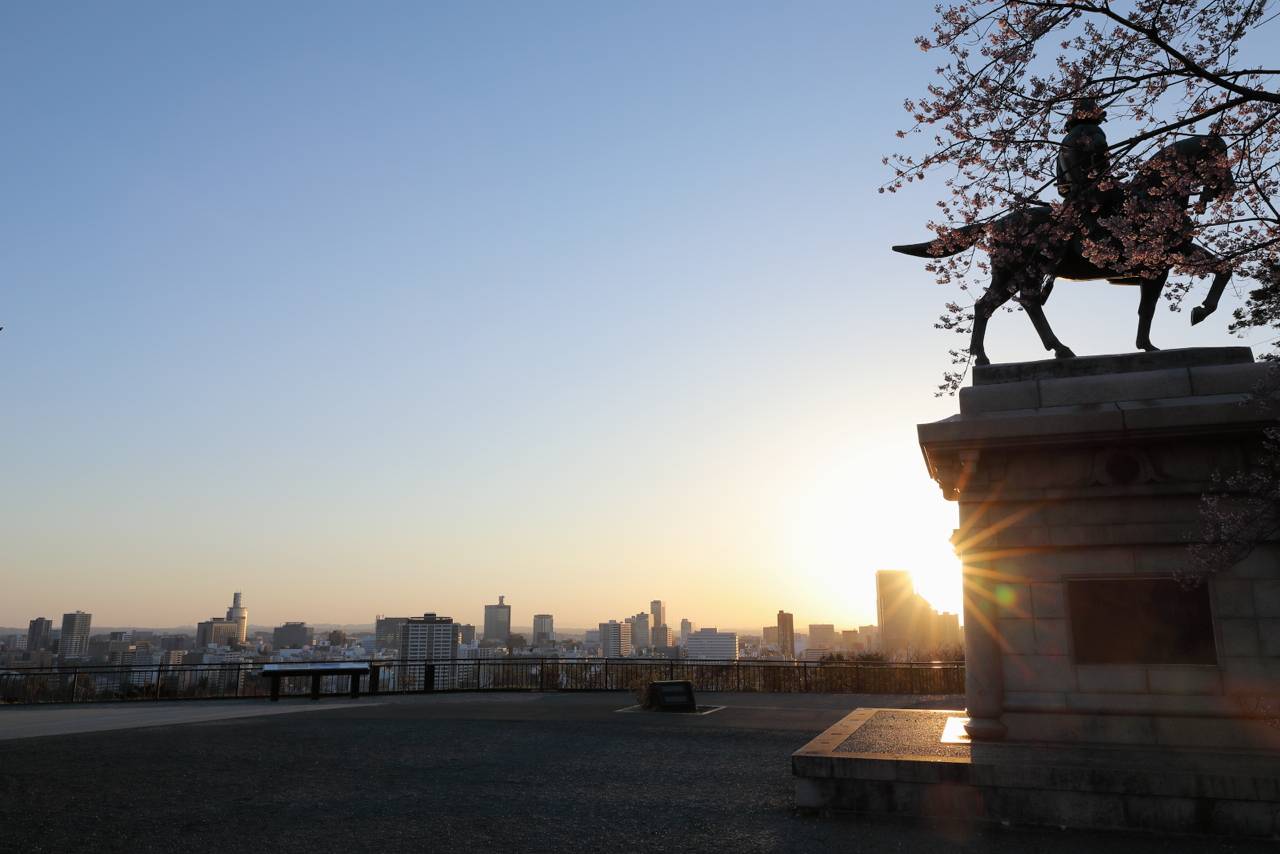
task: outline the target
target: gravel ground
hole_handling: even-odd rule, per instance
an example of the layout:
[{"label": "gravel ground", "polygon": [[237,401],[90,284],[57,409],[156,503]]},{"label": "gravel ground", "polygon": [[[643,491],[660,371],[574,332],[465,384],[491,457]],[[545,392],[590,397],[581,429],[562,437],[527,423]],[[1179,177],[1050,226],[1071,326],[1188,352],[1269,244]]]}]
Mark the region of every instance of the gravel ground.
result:
[{"label": "gravel ground", "polygon": [[[616,714],[633,700],[621,694],[535,695],[405,697],[353,709],[0,741],[0,852],[90,851],[169,852],[439,850],[525,852],[775,852],[1035,852],[1039,854],[1274,851],[1274,845],[1110,834],[969,829],[890,821],[798,815],[793,812],[789,754],[857,705],[907,705],[916,699],[798,695],[700,695],[699,700],[727,708],[709,716]],[[920,704],[954,708],[955,697]]]}]

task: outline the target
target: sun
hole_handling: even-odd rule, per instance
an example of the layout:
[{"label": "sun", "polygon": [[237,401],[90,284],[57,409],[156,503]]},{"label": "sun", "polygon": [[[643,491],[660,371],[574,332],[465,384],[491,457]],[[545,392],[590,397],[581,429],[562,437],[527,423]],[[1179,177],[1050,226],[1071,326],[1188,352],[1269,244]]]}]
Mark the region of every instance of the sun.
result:
[{"label": "sun", "polygon": [[879,470],[880,463],[873,454],[853,454],[844,465],[832,467],[791,499],[786,509],[784,528],[788,561],[808,583],[834,592],[826,620],[875,619],[875,570],[904,569],[911,573],[917,592],[937,610],[961,613],[961,567],[949,539],[956,525],[956,506],[944,500],[928,477],[895,477]]}]

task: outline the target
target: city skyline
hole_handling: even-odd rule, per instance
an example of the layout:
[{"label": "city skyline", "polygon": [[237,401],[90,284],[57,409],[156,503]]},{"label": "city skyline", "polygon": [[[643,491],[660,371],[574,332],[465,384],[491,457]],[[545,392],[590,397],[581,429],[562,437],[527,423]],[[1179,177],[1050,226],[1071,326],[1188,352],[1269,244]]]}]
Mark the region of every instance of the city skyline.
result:
[{"label": "city skyline", "polygon": [[[212,638],[217,626],[225,625],[227,636],[233,635],[243,643],[249,631],[263,633],[290,623],[319,627],[367,627],[371,634],[384,616],[383,612],[376,613],[373,619],[355,620],[338,622],[296,614],[287,619],[254,619],[249,617],[250,609],[242,603],[243,590],[235,590],[226,616],[192,620],[188,622],[176,621],[149,623],[97,619],[98,631],[133,629],[141,630],[191,628],[198,634],[208,625]],[[456,618],[454,622],[477,627],[478,636],[483,637],[486,618],[494,608],[506,609],[506,634],[537,632],[540,618],[555,622],[551,633],[592,631],[597,622],[577,623],[561,619],[555,610],[530,610],[527,622],[520,622],[516,617],[522,612],[513,610],[515,606],[506,601],[506,594],[497,594],[499,602],[479,604],[480,615],[477,619]],[[71,611],[56,608],[31,616],[11,626],[0,621],[0,628],[21,631],[21,626],[49,620],[48,613],[55,616],[82,613],[93,616],[95,612],[78,609]],[[695,615],[682,615],[679,622],[668,616],[666,626],[679,638],[682,625],[686,623],[697,629],[715,626]],[[629,623],[638,618],[651,618],[659,613],[666,616],[668,611],[668,600],[650,600],[650,611],[628,616],[621,620]],[[728,621],[721,624],[727,630],[756,634],[770,623],[754,623],[750,621]],[[646,628],[650,632],[660,627],[652,618]],[[467,609],[461,608],[456,613],[466,613]],[[854,624],[837,622],[837,626]],[[409,608],[406,613],[414,613],[415,609]],[[785,614],[789,621],[792,614]],[[780,610],[776,616],[784,616]],[[258,614],[256,607],[251,613]]]},{"label": "city skyline", "polygon": [[[954,294],[889,245],[925,239],[941,186],[931,182],[878,196],[908,98],[923,94],[936,62],[912,44],[935,20],[931,7],[816,2],[801,12],[765,4],[703,4],[672,17],[671,8],[575,4],[515,9],[389,3],[378,16],[335,5],[301,16],[286,7],[248,8],[3,8],[0,69],[23,84],[0,91],[9,126],[0,163],[6,288],[0,308],[0,445],[8,451],[0,503],[0,624],[17,625],[76,603],[115,625],[205,621],[228,588],[251,588],[263,619],[358,623],[379,612],[467,614],[494,589],[576,626],[637,612],[656,590],[709,625],[764,625],[782,604],[800,620],[857,625],[874,619],[876,569],[908,569],[935,609],[960,611],[960,572],[949,541],[955,514],[924,470],[914,426],[951,415],[956,401],[933,396],[959,337],[931,326]],[[1081,355],[1126,349],[1133,341],[1131,290],[1094,283],[1055,291],[1054,326]],[[1195,327],[1162,309],[1157,338],[1164,348],[1242,343],[1218,319]],[[1030,324],[1001,324],[999,360],[1043,358]]]}]

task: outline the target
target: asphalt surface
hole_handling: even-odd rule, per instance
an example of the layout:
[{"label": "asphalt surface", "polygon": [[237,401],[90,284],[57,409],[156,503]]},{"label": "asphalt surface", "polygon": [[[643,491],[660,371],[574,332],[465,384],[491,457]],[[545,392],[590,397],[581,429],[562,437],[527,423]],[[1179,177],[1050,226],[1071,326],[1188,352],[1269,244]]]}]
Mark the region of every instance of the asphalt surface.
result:
[{"label": "asphalt surface", "polygon": [[281,702],[268,704],[219,701],[196,702],[140,702],[43,706],[0,707],[0,741],[54,735],[65,735],[89,732],[187,724],[266,715],[322,712],[344,706],[341,702],[315,703]]},{"label": "asphalt surface", "polygon": [[[951,827],[909,822],[795,814],[789,754],[856,706],[955,708],[959,699],[837,695],[699,694],[699,702],[726,707],[706,716],[617,713],[635,700],[616,693],[457,695],[394,698],[318,711],[0,740],[0,852],[88,851],[291,851],[716,852],[1035,852],[1039,854],[1275,851],[1275,844],[1114,834]],[[252,703],[222,703],[229,710]]]}]

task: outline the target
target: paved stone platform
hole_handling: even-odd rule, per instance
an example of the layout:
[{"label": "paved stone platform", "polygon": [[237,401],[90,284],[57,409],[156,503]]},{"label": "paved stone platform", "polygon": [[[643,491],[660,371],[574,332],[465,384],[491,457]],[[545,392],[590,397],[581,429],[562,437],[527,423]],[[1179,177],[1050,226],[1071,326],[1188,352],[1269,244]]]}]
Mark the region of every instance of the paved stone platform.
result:
[{"label": "paved stone platform", "polygon": [[4,740],[212,722],[243,718],[330,710],[375,704],[368,701],[363,703],[335,701],[319,703],[294,698],[277,704],[268,705],[261,701],[216,700],[206,701],[110,703],[72,705],[0,707],[0,740]]},{"label": "paved stone platform", "polygon": [[962,711],[856,709],[792,755],[797,807],[871,814],[964,820],[969,822],[1099,829],[1104,828],[1280,839],[1280,753],[1270,753],[997,742],[945,743],[942,738],[949,718],[965,715]]},{"label": "paved stone platform", "polygon": [[[932,820],[808,815],[794,811],[790,754],[860,705],[955,709],[960,697],[796,694],[698,694],[698,702],[725,706],[713,715],[618,714],[635,699],[623,693],[468,693],[377,697],[378,702],[318,702],[305,714],[253,715],[198,723],[0,740],[0,853],[72,850],[129,854],[215,851],[226,854],[484,850],[558,854],[681,850],[733,854],[853,852],[860,854],[1080,854],[1262,854],[1276,849],[1272,841],[1182,838],[969,825]],[[222,702],[227,711],[271,707],[265,700]]]}]

